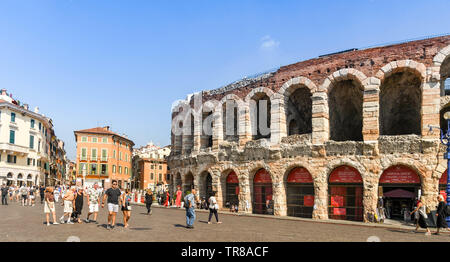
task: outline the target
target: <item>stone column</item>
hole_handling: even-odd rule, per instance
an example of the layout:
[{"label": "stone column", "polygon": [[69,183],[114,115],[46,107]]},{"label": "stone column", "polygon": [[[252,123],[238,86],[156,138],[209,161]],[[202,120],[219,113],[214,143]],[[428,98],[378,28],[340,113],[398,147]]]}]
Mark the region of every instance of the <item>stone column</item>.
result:
[{"label": "stone column", "polygon": [[379,87],[381,83],[380,79],[373,77],[368,78],[362,83],[364,88],[363,101],[363,129],[362,127],[363,140],[366,142],[373,141],[377,141],[379,134]]},{"label": "stone column", "polygon": [[244,147],[247,142],[252,140],[251,128],[250,119],[250,111],[249,107],[247,103],[243,103],[241,107],[238,108],[239,116],[239,122],[238,120],[239,128],[239,145]]},{"label": "stone column", "polygon": [[201,143],[202,125],[202,123],[201,114],[196,113],[195,115],[194,113],[194,121],[193,140],[193,152],[199,153],[198,152],[200,151]]},{"label": "stone column", "polygon": [[219,206],[219,208],[223,207],[222,188],[220,178],[220,174],[218,173],[213,173],[215,174],[211,174],[212,178],[212,187],[213,191],[217,192],[216,197],[217,202]]},{"label": "stone column", "polygon": [[[376,218],[374,216],[376,212],[378,196],[378,183],[375,178],[370,180],[373,182],[367,183],[364,185],[363,194],[363,221],[367,223],[368,222],[375,222],[374,218]],[[376,177],[376,173],[371,175]]]},{"label": "stone column", "polygon": [[274,211],[274,215],[277,216],[285,216],[287,215],[286,196],[286,192],[285,187],[283,181],[273,181],[272,183],[273,187],[273,191]]},{"label": "stone column", "polygon": [[286,127],[286,117],[285,113],[284,98],[280,97],[275,94],[271,102],[271,143],[274,144],[280,144],[281,142],[281,138],[287,136]]},{"label": "stone column", "polygon": [[432,170],[431,170],[426,169],[423,173],[421,189],[422,189],[422,195],[425,199],[425,205],[431,209],[432,210],[436,209],[436,207],[438,204],[437,197],[439,193],[439,188],[437,179],[432,177]]},{"label": "stone column", "polygon": [[327,95],[325,91],[321,91],[313,94],[312,97],[312,140],[313,144],[322,144],[329,139],[329,116],[327,100]]},{"label": "stone column", "polygon": [[217,110],[213,112],[214,123],[213,124],[213,144],[212,148],[213,150],[217,150],[219,149],[219,145],[222,144],[223,140],[223,126],[221,110]]},{"label": "stone column", "polygon": [[314,207],[313,211],[312,218],[315,219],[319,220],[328,219],[328,191],[327,174],[322,174],[321,177],[314,179],[314,190],[315,194],[314,203]]},{"label": "stone column", "polygon": [[436,79],[431,79],[431,81],[427,82],[422,85],[422,108],[421,112],[422,116],[421,126],[422,130],[422,138],[427,139],[440,139],[440,134],[439,130],[433,130],[430,132],[430,126],[440,126],[440,82]]},{"label": "stone column", "polygon": [[[242,174],[239,178],[240,187],[239,198],[239,212],[252,214],[252,199],[251,192],[250,183],[248,175],[248,172],[245,172],[245,174]],[[246,211],[246,204],[247,206],[246,200],[248,203],[249,208]]]}]

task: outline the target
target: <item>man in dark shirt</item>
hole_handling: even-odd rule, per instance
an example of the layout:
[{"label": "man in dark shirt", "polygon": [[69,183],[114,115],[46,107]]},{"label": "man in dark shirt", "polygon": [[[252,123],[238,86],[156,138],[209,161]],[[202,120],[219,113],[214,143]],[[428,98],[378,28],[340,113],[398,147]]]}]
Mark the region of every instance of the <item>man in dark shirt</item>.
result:
[{"label": "man in dark shirt", "polygon": [[6,185],[2,185],[1,191],[2,197],[2,205],[8,205],[7,200],[8,191],[8,187]]},{"label": "man in dark shirt", "polygon": [[107,229],[114,229],[115,224],[116,216],[119,210],[119,201],[121,194],[121,192],[117,185],[117,181],[113,179],[112,184],[112,188],[109,188],[105,193],[103,197],[102,204],[102,208],[104,208],[104,203],[107,198],[108,212],[108,222]]},{"label": "man in dark shirt", "polygon": [[40,196],[41,200],[41,204],[43,204],[44,198],[45,189],[43,185],[41,185],[39,189]]}]

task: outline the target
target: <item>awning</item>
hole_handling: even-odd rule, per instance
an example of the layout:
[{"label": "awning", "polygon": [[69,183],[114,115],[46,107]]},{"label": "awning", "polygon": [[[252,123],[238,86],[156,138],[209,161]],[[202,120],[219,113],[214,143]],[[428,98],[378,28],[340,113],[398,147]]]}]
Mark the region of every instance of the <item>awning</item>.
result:
[{"label": "awning", "polygon": [[399,198],[414,198],[415,196],[416,195],[412,192],[401,189],[397,189],[384,193],[384,197]]}]

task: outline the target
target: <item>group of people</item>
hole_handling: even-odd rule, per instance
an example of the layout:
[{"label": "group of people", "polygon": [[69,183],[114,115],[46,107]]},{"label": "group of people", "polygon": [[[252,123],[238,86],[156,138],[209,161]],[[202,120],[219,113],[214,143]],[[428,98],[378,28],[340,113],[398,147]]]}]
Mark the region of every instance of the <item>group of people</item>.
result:
[{"label": "group of people", "polygon": [[[64,209],[64,213],[59,220],[61,224],[68,223],[66,224],[83,223],[81,217],[84,201],[86,198],[89,211],[85,220],[86,223],[94,223],[98,224],[97,220],[100,203],[102,208],[104,208],[106,202],[108,210],[108,220],[107,229],[112,229],[115,227],[116,217],[120,206],[123,213],[124,228],[128,228],[131,215],[131,192],[128,188],[123,192],[119,189],[117,181],[113,180],[112,183],[112,187],[106,190],[101,189],[96,183],[93,187],[84,189],[81,187],[72,186],[63,192],[62,197]],[[55,208],[55,193],[59,190],[56,190],[52,187],[47,187],[45,190],[44,202],[45,200],[44,211],[46,218],[47,226],[51,225],[49,219],[52,213],[53,225],[59,224],[56,219]],[[93,220],[90,220],[91,215],[93,215]]]},{"label": "group of people", "polygon": [[[195,211],[195,207],[199,202],[201,203],[198,199],[196,193],[196,189],[191,189],[193,190],[189,194],[185,196],[184,201],[184,206],[186,210],[186,228],[191,229],[195,228],[194,227],[194,223],[196,216]],[[210,213],[209,212],[208,224],[211,224],[211,219],[213,214],[214,215],[216,219],[217,224],[223,223],[219,221],[218,213],[219,207],[216,197],[217,197],[217,192],[213,192],[209,199],[208,200],[208,206]]]},{"label": "group of people", "polygon": [[21,202],[22,206],[35,206],[35,200],[39,192],[40,188],[36,186],[28,186],[24,185],[20,186],[8,186],[4,184],[3,184],[0,189],[2,197],[2,205],[8,205],[8,198],[10,202],[14,201],[17,202]]},{"label": "group of people", "polygon": [[[417,203],[416,208],[410,213],[411,217],[414,213],[415,217],[415,221],[416,227],[414,231],[418,232],[419,227],[426,229],[426,235],[431,235],[431,232],[429,228],[427,223],[429,211],[425,204],[424,205],[424,200],[423,195]],[[436,226],[437,230],[434,234],[439,235],[440,233],[440,229],[448,230],[446,219],[447,215],[446,207],[446,203],[443,196],[439,195],[437,198],[439,202],[436,213]]]}]

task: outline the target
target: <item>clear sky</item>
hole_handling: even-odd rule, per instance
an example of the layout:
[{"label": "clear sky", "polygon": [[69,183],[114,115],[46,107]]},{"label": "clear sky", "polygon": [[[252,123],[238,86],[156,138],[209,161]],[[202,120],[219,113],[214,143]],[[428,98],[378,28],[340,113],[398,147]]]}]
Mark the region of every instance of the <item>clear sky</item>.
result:
[{"label": "clear sky", "polygon": [[139,147],[151,140],[162,146],[170,144],[171,105],[175,100],[183,99],[190,93],[218,88],[243,77],[331,52],[394,41],[450,32],[449,0],[405,1],[381,0],[329,1],[204,0],[162,1],[66,0],[1,0],[0,5],[0,88],[5,88],[18,100],[40,108],[40,112],[52,118],[57,136],[65,141],[67,154],[71,160],[75,160],[76,148],[73,131],[99,126],[110,125],[113,131],[127,134]]}]

